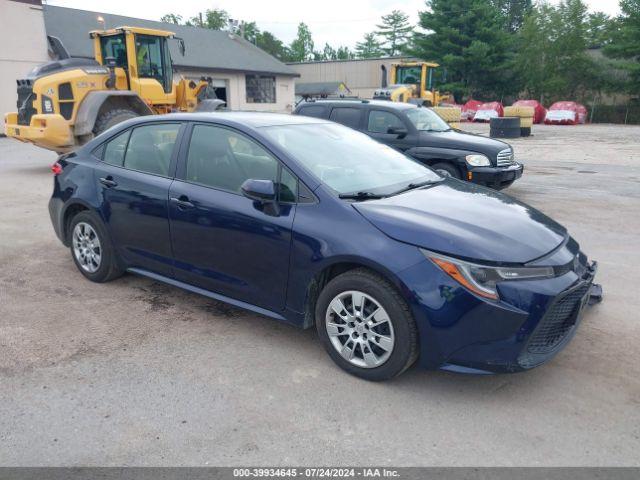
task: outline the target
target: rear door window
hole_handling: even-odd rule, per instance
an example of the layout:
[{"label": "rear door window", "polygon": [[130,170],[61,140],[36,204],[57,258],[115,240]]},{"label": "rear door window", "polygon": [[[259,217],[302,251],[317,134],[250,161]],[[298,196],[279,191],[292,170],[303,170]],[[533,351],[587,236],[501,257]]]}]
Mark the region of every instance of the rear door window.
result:
[{"label": "rear door window", "polygon": [[104,148],[104,153],[102,157],[103,161],[108,164],[122,167],[124,163],[124,157],[129,137],[131,130],[126,130],[108,142]]},{"label": "rear door window", "polygon": [[368,119],[368,131],[374,133],[387,133],[390,126],[391,127],[396,127],[405,128],[404,124],[400,118],[394,114],[390,112],[379,110],[371,110]]},{"label": "rear door window", "polygon": [[326,118],[326,108],[318,105],[308,106],[301,107],[298,113],[300,115],[318,118],[322,118],[322,119]]},{"label": "rear door window", "polygon": [[128,143],[124,160],[124,167],[130,169],[152,174],[164,176],[169,176],[169,168],[173,151],[178,134],[181,125],[177,123],[169,123],[167,124],[152,124],[134,128]]},{"label": "rear door window", "polygon": [[361,109],[349,107],[337,107],[332,110],[330,117],[330,120],[340,123],[351,128],[358,129],[360,125]]}]

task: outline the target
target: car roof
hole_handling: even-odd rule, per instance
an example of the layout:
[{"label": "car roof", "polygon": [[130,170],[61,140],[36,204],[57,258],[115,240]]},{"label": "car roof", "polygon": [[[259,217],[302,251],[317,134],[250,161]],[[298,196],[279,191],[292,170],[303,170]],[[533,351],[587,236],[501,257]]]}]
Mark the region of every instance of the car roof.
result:
[{"label": "car roof", "polygon": [[168,114],[137,117],[134,121],[126,122],[130,125],[145,123],[175,121],[211,121],[230,125],[245,126],[256,128],[271,126],[303,124],[308,124],[329,123],[328,121],[316,118],[287,114],[258,112],[220,111],[214,112],[174,113]]},{"label": "car roof", "polygon": [[335,106],[345,105],[352,106],[362,106],[363,108],[367,106],[383,107],[396,110],[403,110],[417,108],[417,105],[408,103],[398,102],[394,102],[387,100],[376,100],[354,99],[340,99],[336,100],[326,99],[319,99],[317,100],[313,100],[300,103],[298,107],[299,108],[306,106],[320,105]]}]

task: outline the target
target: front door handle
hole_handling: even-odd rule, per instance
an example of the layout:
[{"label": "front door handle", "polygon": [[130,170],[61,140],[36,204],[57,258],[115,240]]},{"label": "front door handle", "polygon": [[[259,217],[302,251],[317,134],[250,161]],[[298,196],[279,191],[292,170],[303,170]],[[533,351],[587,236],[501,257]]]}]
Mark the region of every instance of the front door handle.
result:
[{"label": "front door handle", "polygon": [[109,177],[99,179],[100,183],[101,183],[108,188],[110,188],[114,187],[118,185],[117,182],[112,179],[113,178],[109,176]]},{"label": "front door handle", "polygon": [[187,197],[183,195],[178,198],[173,197],[169,200],[174,204],[180,209],[184,210],[185,209],[190,209],[195,207],[195,205],[189,201],[188,197]]}]

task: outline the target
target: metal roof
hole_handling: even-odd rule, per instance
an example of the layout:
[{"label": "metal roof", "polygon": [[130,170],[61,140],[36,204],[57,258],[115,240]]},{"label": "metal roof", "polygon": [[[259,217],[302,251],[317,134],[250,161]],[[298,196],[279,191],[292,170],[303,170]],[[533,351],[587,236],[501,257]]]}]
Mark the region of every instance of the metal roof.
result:
[{"label": "metal roof", "polygon": [[89,37],[89,31],[103,28],[102,22],[98,22],[97,18],[102,16],[106,29],[127,25],[134,25],[139,27],[168,30],[183,38],[186,46],[185,56],[180,55],[177,41],[169,41],[173,63],[176,67],[203,70],[236,71],[250,73],[265,73],[292,76],[300,75],[293,69],[244,39],[225,31],[219,31],[195,27],[191,27],[130,17],[49,5],[43,7],[46,33],[59,38],[72,56],[79,57],[93,58],[93,45]]},{"label": "metal roof", "polygon": [[301,96],[331,95],[347,94],[351,92],[344,83],[345,82],[336,81],[334,82],[314,82],[302,83],[296,82],[295,89],[295,94]]}]

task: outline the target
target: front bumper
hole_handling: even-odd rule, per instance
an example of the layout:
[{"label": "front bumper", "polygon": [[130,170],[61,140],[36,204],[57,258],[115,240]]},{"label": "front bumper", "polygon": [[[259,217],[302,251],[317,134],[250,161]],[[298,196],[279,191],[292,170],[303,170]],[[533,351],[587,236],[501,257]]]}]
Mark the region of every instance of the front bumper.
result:
[{"label": "front bumper", "polygon": [[467,180],[476,183],[498,189],[506,188],[523,175],[524,167],[522,164],[517,163],[506,167],[469,167],[467,174]]},{"label": "front bumper", "polygon": [[22,125],[18,123],[18,112],[10,112],[5,115],[5,134],[20,141],[31,143],[41,147],[59,152],[64,152],[70,150],[74,145],[75,141],[67,120],[58,114],[35,114],[31,117],[29,125]]},{"label": "front bumper", "polygon": [[410,304],[420,333],[420,365],[425,368],[436,368],[467,373],[501,373],[523,371],[547,362],[563,349],[575,334],[589,299],[597,267],[595,263],[586,265],[553,278],[504,282],[499,285],[500,300],[496,302],[477,297],[438,269],[427,260],[401,273],[403,282],[411,292]]}]

